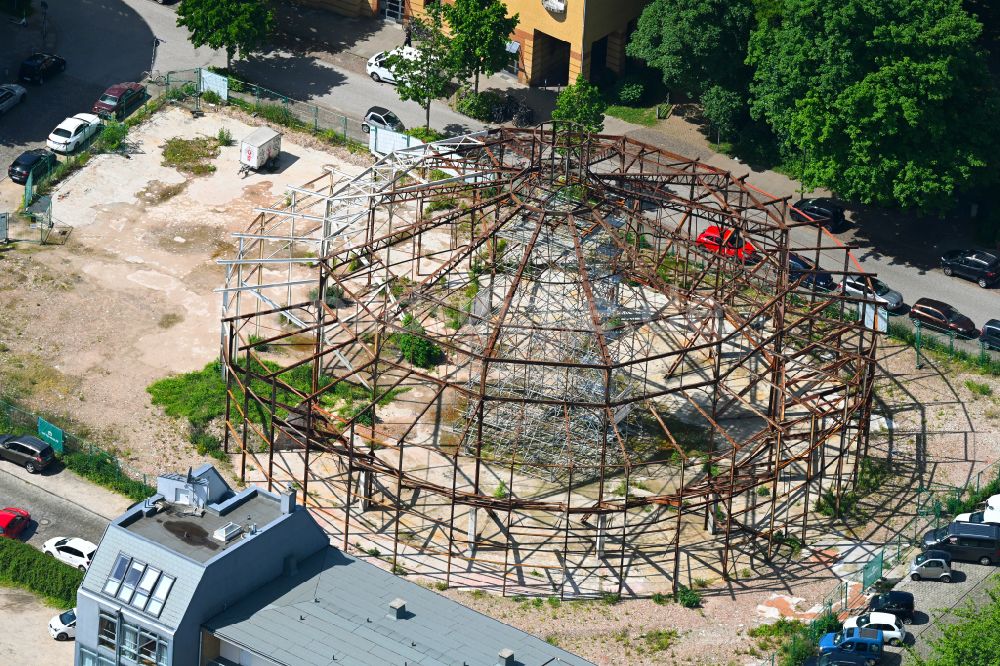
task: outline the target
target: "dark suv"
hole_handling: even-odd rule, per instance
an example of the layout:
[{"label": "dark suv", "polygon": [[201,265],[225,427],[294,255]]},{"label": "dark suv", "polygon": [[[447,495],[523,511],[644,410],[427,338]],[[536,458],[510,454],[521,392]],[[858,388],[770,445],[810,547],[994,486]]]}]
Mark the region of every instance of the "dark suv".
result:
[{"label": "dark suv", "polygon": [[57,160],[54,154],[43,149],[26,150],[9,167],[8,174],[13,182],[23,185],[27,182],[29,174],[33,173],[36,179],[40,177],[56,166]]},{"label": "dark suv", "polygon": [[811,198],[798,201],[790,210],[790,217],[797,222],[807,221],[819,224],[832,233],[838,233],[846,228],[847,224],[844,207],[827,198]]},{"label": "dark suv", "polygon": [[918,321],[927,326],[947,332],[953,332],[961,336],[972,337],[978,332],[972,320],[960,313],[951,306],[943,302],[926,298],[920,298],[912,305],[909,315],[912,320]]},{"label": "dark suv", "polygon": [[977,523],[954,522],[949,525],[927,533],[923,538],[924,548],[947,551],[954,560],[977,562],[983,565],[989,565],[1000,562],[1000,525],[989,523]]},{"label": "dark suv", "polygon": [[34,436],[26,435],[17,436],[13,435],[0,435],[0,457],[22,466],[30,473],[36,473],[47,467],[54,459],[54,452],[50,445]]},{"label": "dark suv", "polygon": [[892,591],[872,597],[869,601],[865,611],[872,612],[879,612],[890,613],[905,623],[912,622],[914,609],[914,597],[911,593],[899,591]]},{"label": "dark suv", "polygon": [[981,288],[986,288],[997,282],[1000,277],[1000,255],[994,252],[979,250],[953,250],[944,254],[941,258],[942,271],[949,276],[955,275],[975,281]]},{"label": "dark suv", "polygon": [[35,53],[21,63],[19,73],[19,79],[23,81],[34,82],[41,84],[46,79],[56,73],[65,71],[66,67],[66,61],[61,57],[54,55],[42,53]]},{"label": "dark suv", "polygon": [[981,330],[980,341],[988,348],[996,350],[1000,350],[1000,320],[996,319],[991,319],[986,322]]}]

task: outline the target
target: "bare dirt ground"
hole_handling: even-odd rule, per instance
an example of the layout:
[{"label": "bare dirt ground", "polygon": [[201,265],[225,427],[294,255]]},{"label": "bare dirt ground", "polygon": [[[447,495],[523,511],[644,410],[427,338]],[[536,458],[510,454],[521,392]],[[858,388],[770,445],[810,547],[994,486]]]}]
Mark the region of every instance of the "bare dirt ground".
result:
[{"label": "bare dirt ground", "polygon": [[[242,119],[213,112],[195,120],[186,112],[171,108],[132,132],[140,150],[129,157],[101,155],[55,190],[53,215],[72,229],[64,245],[42,247],[22,243],[0,254],[0,392],[16,393],[34,409],[67,414],[96,441],[115,447],[134,469],[151,474],[204,462],[188,444],[184,426],[152,406],[145,387],[166,375],[198,369],[216,357],[219,343],[220,296],[212,291],[224,283],[224,273],[214,260],[234,253],[229,233],[245,229],[255,207],[283,199],[285,184],[299,185],[317,177],[327,163],[348,174],[360,171],[360,158],[340,159],[309,140],[299,144],[287,135],[282,145],[288,156],[280,173],[238,178],[236,147],[223,147],[209,176],[189,177],[161,164],[163,143],[171,137],[213,136],[225,125],[237,139],[252,130]],[[760,650],[745,631],[780,614],[809,617],[846,570],[842,560],[866,553],[888,540],[915,514],[920,489],[936,484],[965,485],[981,469],[1000,457],[998,379],[973,375],[934,360],[916,371],[912,349],[886,344],[880,353],[882,374],[876,385],[879,415],[871,445],[872,457],[892,460],[893,476],[876,495],[862,500],[863,524],[828,521],[812,528],[800,556],[776,565],[780,575],[759,576],[749,568],[727,583],[719,575],[707,582],[702,608],[693,610],[644,600],[615,603],[504,599],[451,589],[445,594],[483,612],[531,632],[601,664],[752,664]],[[974,393],[965,381],[985,383]]]},{"label": "bare dirt ground", "polygon": [[9,629],[0,643],[0,663],[13,665],[60,666],[73,662],[74,645],[72,641],[58,642],[50,637],[47,629],[49,620],[55,615],[63,610],[46,605],[36,596],[23,590],[15,588],[0,587],[0,625]]}]

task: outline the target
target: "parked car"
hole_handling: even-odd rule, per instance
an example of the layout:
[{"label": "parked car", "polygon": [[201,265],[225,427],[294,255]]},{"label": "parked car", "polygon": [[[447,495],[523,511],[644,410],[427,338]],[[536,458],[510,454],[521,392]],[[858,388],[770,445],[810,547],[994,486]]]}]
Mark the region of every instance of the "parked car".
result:
[{"label": "parked car", "polygon": [[865,655],[861,655],[851,652],[846,652],[837,650],[833,650],[820,656],[818,660],[818,666],[867,666],[868,660]]},{"label": "parked car", "polygon": [[0,86],[0,113],[4,113],[10,110],[26,99],[26,89],[20,85],[14,84],[4,84]]},{"label": "parked car", "polygon": [[711,252],[737,258],[740,262],[754,263],[758,260],[757,251],[754,245],[748,241],[743,240],[738,229],[730,228],[724,231],[713,225],[701,232],[696,240],[696,244]]},{"label": "parked car", "polygon": [[855,628],[845,628],[838,632],[832,632],[825,635],[819,640],[819,649],[821,654],[837,650],[843,652],[849,652],[864,656],[870,665],[874,665],[881,659],[884,641],[882,631],[871,628]]},{"label": "parked car", "polygon": [[903,303],[903,298],[900,292],[893,290],[884,282],[874,277],[857,275],[846,276],[841,285],[841,289],[845,295],[871,300],[884,306],[891,311],[900,308]]},{"label": "parked car", "polygon": [[132,82],[124,82],[109,86],[93,106],[92,112],[103,118],[114,118],[120,120],[145,101],[146,93],[143,84]]},{"label": "parked car", "polygon": [[956,560],[977,562],[983,565],[989,565],[1000,562],[1000,525],[981,523],[952,522],[947,526],[925,533],[923,540],[924,547],[928,549],[945,550]]},{"label": "parked car", "polygon": [[366,73],[376,82],[380,82],[395,83],[395,73],[387,66],[386,61],[391,55],[400,55],[405,58],[410,59],[416,59],[418,52],[412,47],[404,46],[388,51],[384,51],[376,54],[369,59],[366,64]]},{"label": "parked car", "polygon": [[992,509],[987,509],[979,511],[957,514],[954,519],[955,522],[980,523],[1000,524],[1000,510]]},{"label": "parked car", "polygon": [[913,618],[914,604],[914,598],[911,593],[899,591],[890,591],[885,593],[874,596],[870,599],[866,608],[867,612],[881,612],[891,614],[898,618],[905,623],[911,622]]},{"label": "parked car", "polygon": [[51,636],[58,641],[64,641],[69,639],[75,637],[76,625],[76,607],[55,616],[51,619],[48,625],[48,629]]},{"label": "parked car", "polygon": [[47,173],[57,164],[56,156],[44,149],[34,149],[23,152],[10,166],[8,170],[8,175],[14,183],[25,185],[31,173],[37,178]]},{"label": "parked car", "polygon": [[879,612],[872,612],[845,619],[843,629],[858,628],[866,628],[879,630],[882,632],[884,641],[891,645],[902,645],[906,640],[907,632],[901,620],[889,613]]},{"label": "parked car", "polygon": [[789,276],[791,281],[796,281],[802,278],[802,284],[809,287],[824,291],[833,291],[837,286],[830,273],[821,270],[817,270],[813,263],[800,255],[793,253],[789,253],[789,267],[790,271]]},{"label": "parked car", "polygon": [[30,513],[26,510],[14,507],[6,507],[0,511],[0,537],[15,539],[23,532],[30,522]]},{"label": "parked car", "polygon": [[101,128],[101,120],[97,115],[88,113],[80,113],[61,122],[48,137],[46,144],[52,151],[63,153],[71,153],[82,145]]},{"label": "parked car", "polygon": [[909,569],[909,576],[913,581],[926,580],[938,580],[944,582],[951,582],[952,578],[951,563],[951,554],[947,551],[934,549],[926,551],[916,556]]},{"label": "parked car", "polygon": [[26,435],[17,436],[13,435],[0,435],[0,457],[23,466],[31,474],[45,469],[54,459],[54,452],[50,445],[34,436]]},{"label": "parked car", "polygon": [[975,325],[969,318],[962,314],[946,303],[928,298],[920,298],[911,307],[909,315],[912,320],[920,322],[929,327],[947,332],[952,332],[964,337],[974,337],[977,332]]},{"label": "parked car", "polygon": [[981,330],[979,341],[988,348],[995,350],[1000,350],[1000,320],[996,319],[989,319],[984,325]]},{"label": "parked car", "polygon": [[80,538],[56,537],[46,541],[41,548],[43,552],[61,561],[82,571],[86,571],[89,567],[97,548],[95,544]]},{"label": "parked car", "polygon": [[949,276],[955,275],[975,281],[981,288],[986,288],[997,282],[1000,277],[1000,254],[990,251],[962,249],[946,252],[941,258],[942,271]]},{"label": "parked car", "polygon": [[361,128],[364,133],[369,133],[373,127],[379,129],[386,129],[398,132],[402,132],[405,128],[402,122],[396,115],[386,108],[377,106],[373,106],[367,111],[361,124]]},{"label": "parked car", "polygon": [[66,61],[61,57],[55,55],[43,53],[35,53],[21,63],[19,71],[19,80],[31,82],[35,82],[41,84],[46,79],[57,73],[65,71],[66,67]]},{"label": "parked car", "polygon": [[828,198],[809,198],[800,200],[790,209],[790,217],[795,221],[801,222],[805,221],[820,224],[830,232],[837,233],[844,230],[847,226],[844,207]]}]

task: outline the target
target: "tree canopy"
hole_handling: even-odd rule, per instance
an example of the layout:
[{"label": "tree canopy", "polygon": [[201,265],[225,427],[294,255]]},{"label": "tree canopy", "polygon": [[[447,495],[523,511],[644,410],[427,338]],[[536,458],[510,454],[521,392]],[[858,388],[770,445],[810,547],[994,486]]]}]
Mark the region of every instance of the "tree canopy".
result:
[{"label": "tree canopy", "polygon": [[451,56],[449,40],[443,33],[443,14],[440,3],[427,5],[427,19],[413,18],[413,33],[422,37],[413,47],[413,57],[409,57],[398,51],[394,52],[386,58],[386,66],[394,73],[397,93],[402,101],[415,101],[425,109],[425,128],[429,128],[431,101],[447,96],[449,86],[455,75],[455,66]]},{"label": "tree canopy", "polygon": [[971,606],[958,609],[954,612],[960,618],[959,622],[944,625],[941,638],[931,639],[932,655],[929,659],[917,661],[922,666],[995,666],[1000,660],[1000,594],[996,586],[987,591],[992,601],[977,610]]},{"label": "tree canopy", "polygon": [[454,4],[444,5],[444,14],[450,29],[452,57],[460,74],[474,77],[474,90],[478,93],[480,73],[490,75],[504,68],[508,63],[511,55],[506,49],[509,37],[519,23],[519,15],[507,16],[507,6],[500,0],[455,0]]},{"label": "tree canopy", "polygon": [[647,64],[661,72],[665,84],[695,98],[713,86],[718,86],[734,92],[744,92],[751,75],[745,63],[747,45],[754,22],[754,3],[750,0],[653,0],[644,10],[638,21],[637,28],[627,46],[628,55],[644,60]]},{"label": "tree canopy", "polygon": [[584,79],[580,74],[575,83],[564,88],[558,95],[555,107],[551,115],[553,120],[569,121],[577,123],[590,132],[598,132],[603,131],[604,115],[607,105],[597,87]]},{"label": "tree canopy", "polygon": [[177,8],[177,25],[188,28],[190,41],[195,48],[207,45],[214,49],[225,49],[228,68],[234,55],[245,56],[259,49],[265,42],[273,26],[274,18],[266,0],[181,0]]},{"label": "tree canopy", "polygon": [[748,61],[755,69],[751,92],[751,114],[768,121],[786,152],[804,154],[802,178],[806,186],[824,185],[862,202],[893,203],[925,209],[941,209],[950,204],[955,193],[993,176],[985,169],[998,148],[994,127],[1000,118],[998,97],[979,46],[982,25],[963,8],[961,0],[844,0],[832,4],[823,0],[785,0],[780,24],[764,23],[751,36]]}]

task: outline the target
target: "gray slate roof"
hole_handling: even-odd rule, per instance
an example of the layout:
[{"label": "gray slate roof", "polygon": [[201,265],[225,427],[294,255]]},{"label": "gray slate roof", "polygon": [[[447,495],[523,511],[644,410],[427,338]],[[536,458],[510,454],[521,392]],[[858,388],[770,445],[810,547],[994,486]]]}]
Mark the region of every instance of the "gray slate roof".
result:
[{"label": "gray slate roof", "polygon": [[[335,666],[446,665],[495,666],[502,648],[512,649],[518,666],[568,665],[581,666],[592,663],[484,615],[329,546],[301,562],[296,573],[279,577],[205,623],[205,627],[216,635],[285,666]],[[398,597],[406,601],[407,618],[391,618],[389,603]]]}]

